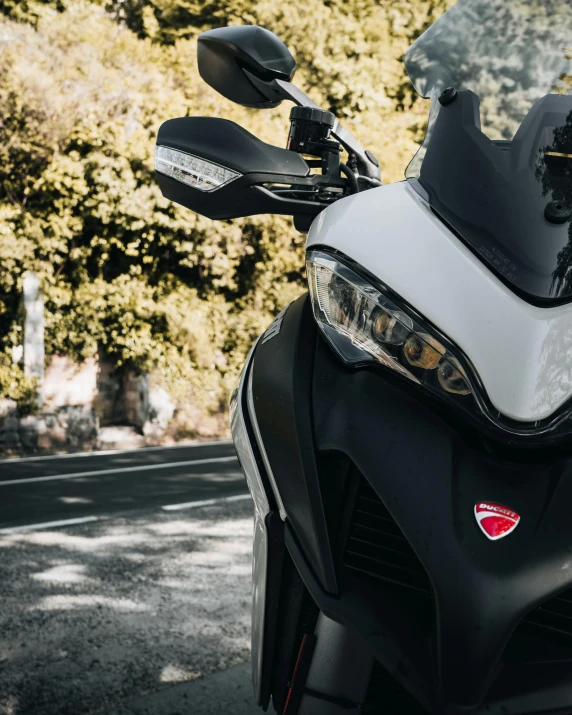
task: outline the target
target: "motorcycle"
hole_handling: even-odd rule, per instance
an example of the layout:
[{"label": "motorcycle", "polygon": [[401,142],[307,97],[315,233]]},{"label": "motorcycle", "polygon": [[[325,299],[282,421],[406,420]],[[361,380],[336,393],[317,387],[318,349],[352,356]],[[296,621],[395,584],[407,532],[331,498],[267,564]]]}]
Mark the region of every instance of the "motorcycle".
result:
[{"label": "motorcycle", "polygon": [[416,91],[431,104],[425,139],[401,183],[382,185],[378,160],[329,112],[317,106],[291,82],[297,64],[285,45],[272,32],[256,26],[226,27],[204,32],[197,40],[201,78],[224,96],[245,106],[262,108],[293,101],[287,149],[265,144],[237,124],[218,118],[190,117],[168,120],[157,133],[156,177],[165,197],[216,220],[271,212],[292,216],[297,230],[307,233],[308,292],[284,309],[254,344],[231,402],[232,438],[255,505],[253,553],[252,668],[257,705],[287,715],[332,715],[344,713],[572,713],[572,79],[572,7],[563,0],[461,0],[414,42],[403,61]]}]

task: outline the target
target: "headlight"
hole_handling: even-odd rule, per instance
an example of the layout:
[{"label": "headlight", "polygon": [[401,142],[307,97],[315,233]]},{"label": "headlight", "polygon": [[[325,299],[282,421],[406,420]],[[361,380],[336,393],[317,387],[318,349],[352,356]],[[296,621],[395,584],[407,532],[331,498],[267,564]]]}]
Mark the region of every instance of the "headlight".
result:
[{"label": "headlight", "polygon": [[411,309],[399,304],[399,299],[384,287],[363,277],[360,268],[352,265],[350,261],[320,250],[313,250],[308,253],[307,271],[314,316],[325,338],[345,363],[354,366],[381,365],[416,383],[452,405],[462,408],[466,415],[478,421],[481,427],[498,437],[498,430],[504,430],[503,445],[517,444],[516,438],[525,438],[527,442],[517,441],[519,446],[545,446],[549,441],[570,443],[572,432],[572,411],[569,404],[550,418],[536,423],[517,422],[505,417],[493,406],[467,357],[451,351],[450,343]]},{"label": "headlight", "polygon": [[308,254],[307,270],[314,315],[318,324],[328,341],[345,362],[351,364],[378,364],[386,367],[442,396],[462,404],[468,400],[474,404],[474,393],[466,371],[455,356],[445,347],[437,336],[430,333],[378,287],[371,284],[339,259],[321,251],[313,251]]}]

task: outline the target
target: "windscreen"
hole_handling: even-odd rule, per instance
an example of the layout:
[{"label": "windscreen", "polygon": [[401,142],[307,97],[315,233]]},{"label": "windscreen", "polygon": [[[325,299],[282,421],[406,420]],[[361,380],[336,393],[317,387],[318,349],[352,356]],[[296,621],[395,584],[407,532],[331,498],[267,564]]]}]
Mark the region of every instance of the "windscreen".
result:
[{"label": "windscreen", "polygon": [[407,178],[417,180],[433,209],[496,274],[526,299],[543,305],[572,299],[572,0],[460,0],[414,43],[405,56],[406,69],[418,93],[432,101],[425,142],[407,170]]}]

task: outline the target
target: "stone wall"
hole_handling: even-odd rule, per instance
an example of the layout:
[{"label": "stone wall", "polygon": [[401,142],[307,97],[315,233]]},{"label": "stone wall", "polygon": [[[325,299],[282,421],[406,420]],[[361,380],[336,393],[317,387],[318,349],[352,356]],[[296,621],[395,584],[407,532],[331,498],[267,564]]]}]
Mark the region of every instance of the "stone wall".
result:
[{"label": "stone wall", "polygon": [[66,356],[55,355],[51,357],[49,364],[45,369],[43,387],[43,397],[44,403],[54,409],[62,406],[73,405],[92,405],[95,399],[98,389],[98,375],[101,369],[99,362],[96,358],[89,358],[79,365]]},{"label": "stone wall", "polygon": [[58,355],[52,356],[46,368],[44,348],[44,312],[40,281],[35,274],[29,272],[25,274],[23,295],[25,308],[23,344],[13,349],[13,360],[22,360],[25,374],[37,378],[37,414],[23,416],[19,414],[16,403],[0,396],[0,450],[27,451],[89,450],[102,446],[139,446],[160,441],[175,412],[175,405],[166,391],[159,387],[151,387],[148,375],[116,369],[103,353],[78,365],[66,356]]},{"label": "stone wall", "polygon": [[39,451],[70,451],[123,446],[128,447],[159,443],[175,413],[175,403],[163,388],[153,385],[148,375],[115,371],[109,361],[102,357],[88,360],[78,366],[65,356],[54,356],[46,369],[43,387],[43,404],[36,415],[20,417],[15,402],[0,398],[0,449],[20,452]]},{"label": "stone wall", "polygon": [[9,400],[0,400],[0,448],[7,450],[20,451],[85,450],[95,449],[98,445],[98,422],[92,405],[63,406],[53,409],[42,410],[39,414],[19,418],[15,403]]}]

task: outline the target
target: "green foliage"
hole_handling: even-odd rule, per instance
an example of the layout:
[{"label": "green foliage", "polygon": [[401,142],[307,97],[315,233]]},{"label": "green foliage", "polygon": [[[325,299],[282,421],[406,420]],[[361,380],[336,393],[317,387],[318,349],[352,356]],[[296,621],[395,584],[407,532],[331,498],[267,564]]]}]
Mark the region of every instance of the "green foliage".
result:
[{"label": "green foliage", "polygon": [[413,101],[414,96],[400,66],[395,64],[410,43],[445,10],[453,4],[452,0],[309,0],[279,4],[271,0],[166,0],[108,0],[106,8],[141,37],[149,37],[162,44],[174,44],[180,38],[193,38],[203,29],[231,24],[259,24],[276,32],[292,50],[304,75],[306,87],[312,89],[321,100],[340,116],[353,116],[374,110],[376,105],[383,105],[386,98]]},{"label": "green foliage", "polygon": [[6,353],[0,351],[0,397],[15,401],[17,404],[20,416],[24,416],[35,411],[36,407],[36,390],[37,384],[36,379],[25,376],[20,367],[12,362],[11,357]]},{"label": "green foliage", "polygon": [[35,25],[38,21],[42,13],[42,10],[48,7],[58,12],[63,12],[66,8],[65,0],[0,0],[0,13],[5,15],[15,20],[27,22]]},{"label": "green foliage", "polygon": [[[155,132],[165,119],[188,114],[231,118],[265,140],[283,146],[288,127],[286,106],[260,112],[243,109],[224,100],[201,81],[196,68],[196,35],[205,28],[232,23],[258,23],[272,29],[289,44],[299,64],[297,82],[319,102],[346,117],[351,129],[380,156],[386,180],[399,180],[421,137],[427,110],[408,87],[400,58],[409,44],[453,0],[298,0],[285,4],[247,0],[55,0],[19,2],[0,0],[0,81],[0,337],[7,349],[14,338],[23,273],[32,269],[41,276],[45,296],[47,353],[61,352],[80,360],[102,348],[119,366],[155,371],[177,395],[192,393],[207,411],[216,412],[224,405],[249,345],[275,313],[303,291],[303,237],[295,232],[290,221],[279,217],[258,217],[229,222],[211,222],[164,200],[152,176]],[[7,390],[8,378],[0,377],[0,394]]]}]

